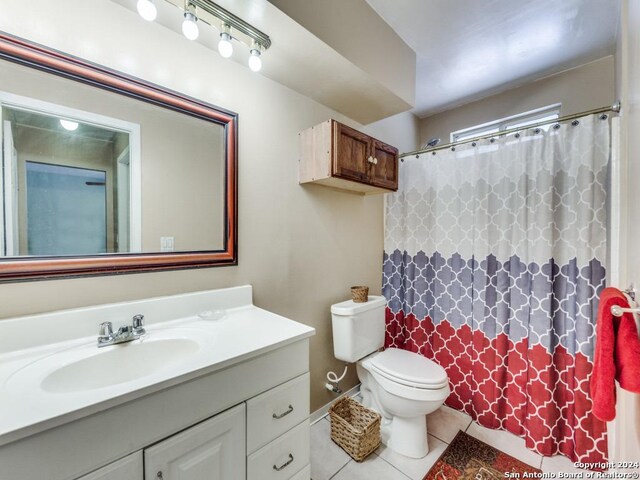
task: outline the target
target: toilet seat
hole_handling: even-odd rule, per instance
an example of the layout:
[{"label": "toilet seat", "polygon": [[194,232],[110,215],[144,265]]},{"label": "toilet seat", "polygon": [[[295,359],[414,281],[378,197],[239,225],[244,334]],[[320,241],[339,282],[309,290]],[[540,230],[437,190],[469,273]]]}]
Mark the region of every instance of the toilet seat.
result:
[{"label": "toilet seat", "polygon": [[421,388],[405,385],[381,375],[374,370],[369,366],[369,373],[381,389],[391,394],[403,399],[421,402],[444,402],[451,392],[448,383],[444,386],[440,388]]},{"label": "toilet seat", "polygon": [[419,389],[435,390],[444,388],[448,386],[448,378],[446,372],[441,366],[417,353],[412,352],[395,348],[390,348],[368,359],[368,368],[379,376],[396,383],[406,386]]}]

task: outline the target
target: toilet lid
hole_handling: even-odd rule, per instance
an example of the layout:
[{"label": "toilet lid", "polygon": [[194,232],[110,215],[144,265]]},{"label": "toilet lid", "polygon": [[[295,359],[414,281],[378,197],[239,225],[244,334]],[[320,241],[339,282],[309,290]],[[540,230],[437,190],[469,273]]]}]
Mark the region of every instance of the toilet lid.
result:
[{"label": "toilet lid", "polygon": [[441,366],[421,355],[413,352],[393,348],[389,348],[372,358],[370,364],[371,368],[378,373],[392,380],[402,384],[418,388],[433,389],[442,388],[448,384],[448,378],[446,372]]}]

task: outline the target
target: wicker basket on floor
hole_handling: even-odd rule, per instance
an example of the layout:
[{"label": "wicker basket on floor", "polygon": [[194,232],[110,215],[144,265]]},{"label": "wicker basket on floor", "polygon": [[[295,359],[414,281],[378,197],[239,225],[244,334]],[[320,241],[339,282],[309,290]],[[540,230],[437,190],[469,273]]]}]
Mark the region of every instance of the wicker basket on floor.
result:
[{"label": "wicker basket on floor", "polygon": [[330,407],[329,412],[331,423],[331,439],[347,452],[356,462],[361,462],[379,446],[381,441],[380,432],[380,424],[381,418],[379,414],[363,406],[356,401],[348,397],[344,397],[336,402]]}]

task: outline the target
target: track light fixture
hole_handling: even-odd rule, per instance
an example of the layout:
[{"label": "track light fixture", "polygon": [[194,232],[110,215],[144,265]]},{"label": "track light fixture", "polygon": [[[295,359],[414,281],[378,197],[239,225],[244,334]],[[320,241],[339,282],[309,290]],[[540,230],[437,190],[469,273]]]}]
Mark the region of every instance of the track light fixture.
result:
[{"label": "track light fixture", "polygon": [[251,47],[250,51],[250,55],[248,61],[248,65],[251,70],[257,72],[261,70],[262,66],[261,51],[261,47],[258,43],[254,41]]},{"label": "track light fixture", "polygon": [[157,9],[153,1],[154,0],[138,0],[137,5],[137,10],[141,17],[148,21],[153,21],[157,16]]},{"label": "track light fixture", "polygon": [[225,58],[231,57],[233,53],[233,46],[231,42],[232,38],[230,32],[231,28],[227,23],[222,23],[220,38],[218,45],[218,50],[221,56]]},{"label": "track light fixture", "polygon": [[259,71],[262,67],[262,54],[272,45],[269,36],[254,27],[250,24],[210,0],[138,0],[137,5],[138,12],[145,20],[152,21],[157,17],[157,8],[153,1],[164,1],[177,7],[184,9],[184,19],[182,25],[182,31],[187,39],[196,40],[199,35],[199,24],[214,26],[220,25],[217,48],[220,55],[225,58],[232,57],[234,49],[233,41],[245,44],[249,50],[248,66],[253,71]]},{"label": "track light fixture", "polygon": [[185,1],[185,6],[184,19],[182,25],[182,31],[185,37],[190,40],[196,40],[199,35],[199,29],[197,24],[198,18],[195,13],[195,6],[193,6],[189,0]]}]

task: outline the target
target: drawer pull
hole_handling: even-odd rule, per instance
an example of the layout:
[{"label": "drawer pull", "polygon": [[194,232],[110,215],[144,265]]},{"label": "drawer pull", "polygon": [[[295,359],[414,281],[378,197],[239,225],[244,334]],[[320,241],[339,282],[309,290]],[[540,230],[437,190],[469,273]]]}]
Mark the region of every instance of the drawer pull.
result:
[{"label": "drawer pull", "polygon": [[277,415],[279,414],[273,413],[273,415],[272,415],[274,419],[280,419],[286,416],[294,411],[294,407],[290,404],[287,410],[281,414]]},{"label": "drawer pull", "polygon": [[283,470],[286,467],[291,464],[294,460],[293,454],[289,453],[289,460],[279,467],[277,467],[274,463],[273,468],[274,470],[279,471]]}]

